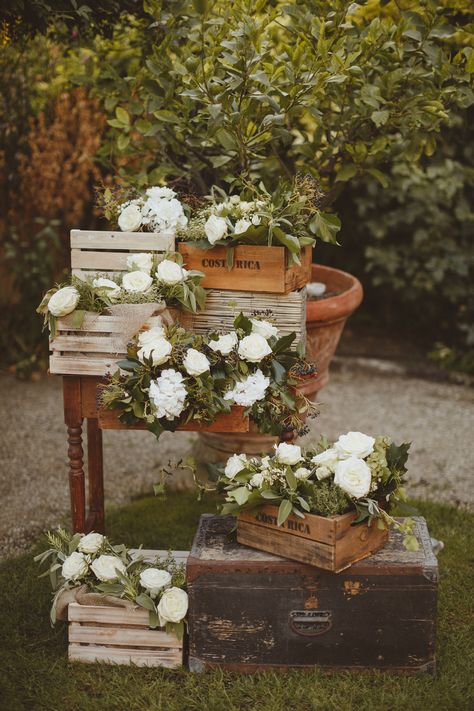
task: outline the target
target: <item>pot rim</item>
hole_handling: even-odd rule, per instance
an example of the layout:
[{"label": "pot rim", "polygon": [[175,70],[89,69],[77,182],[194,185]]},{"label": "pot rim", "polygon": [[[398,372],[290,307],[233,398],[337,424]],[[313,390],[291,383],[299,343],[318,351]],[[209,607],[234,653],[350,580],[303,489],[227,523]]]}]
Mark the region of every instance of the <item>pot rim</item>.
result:
[{"label": "pot rim", "polygon": [[356,277],[349,273],[338,269],[313,263],[311,269],[311,277],[312,281],[321,281],[327,284],[336,281],[340,289],[341,282],[346,284],[347,288],[337,295],[318,300],[308,300],[306,310],[308,322],[333,322],[348,318],[353,311],[359,306],[363,298],[363,290],[361,282]]}]

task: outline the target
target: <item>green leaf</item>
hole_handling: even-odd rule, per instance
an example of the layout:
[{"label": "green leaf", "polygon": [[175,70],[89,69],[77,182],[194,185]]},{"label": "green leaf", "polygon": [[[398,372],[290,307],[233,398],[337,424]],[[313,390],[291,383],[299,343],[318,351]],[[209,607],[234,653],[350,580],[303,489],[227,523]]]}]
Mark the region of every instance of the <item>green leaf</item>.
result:
[{"label": "green leaf", "polygon": [[141,367],[141,364],[135,361],[125,360],[121,360],[116,362],[116,365],[122,370],[129,372],[133,372],[137,370]]},{"label": "green leaf", "polygon": [[275,344],[272,349],[275,356],[276,355],[290,349],[291,346],[296,338],[296,333],[293,332],[281,337]]},{"label": "green leaf", "polygon": [[271,363],[271,367],[275,381],[280,384],[280,383],[284,382],[286,375],[286,370],[284,366],[275,359],[273,359]]},{"label": "green leaf", "polygon": [[406,535],[403,540],[403,544],[406,549],[414,552],[419,550],[419,543],[415,535],[412,534]]},{"label": "green leaf", "polygon": [[117,107],[115,110],[115,114],[117,119],[120,123],[121,124],[125,126],[129,126],[130,124],[130,117],[127,111],[121,107]]},{"label": "green leaf", "polygon": [[297,480],[293,472],[290,468],[287,468],[285,475],[288,485],[291,490],[296,490],[297,486]]},{"label": "green leaf", "polygon": [[356,175],[357,171],[357,165],[353,164],[347,164],[342,166],[338,172],[336,177],[335,182],[344,182],[349,180]]},{"label": "green leaf", "polygon": [[179,119],[177,115],[173,112],[169,110],[163,109],[165,110],[159,110],[154,112],[153,115],[158,119],[163,122],[172,123],[178,123]]},{"label": "green leaf", "polygon": [[337,244],[336,236],[341,227],[341,223],[339,219],[335,214],[325,213],[317,213],[310,224],[310,228],[313,233],[320,237],[323,241],[335,244]]},{"label": "green leaf", "polygon": [[242,486],[235,489],[229,493],[239,506],[243,506],[247,502],[250,495],[250,491],[246,486]]},{"label": "green leaf", "polygon": [[389,117],[389,110],[376,110],[371,113],[371,119],[376,126],[379,127],[385,124]]},{"label": "green leaf", "polygon": [[386,175],[379,170],[374,168],[368,168],[367,170],[368,174],[369,174],[377,180],[383,186],[381,187],[387,188],[389,185],[389,181]]},{"label": "green leaf", "polygon": [[78,329],[82,327],[84,321],[85,315],[85,310],[76,310],[73,312],[72,323],[73,327]]},{"label": "green leaf", "polygon": [[291,501],[285,499],[281,501],[278,511],[277,521],[277,525],[280,526],[284,523],[290,514],[292,510],[292,505]]},{"label": "green leaf", "polygon": [[140,593],[135,599],[135,602],[142,607],[148,610],[155,612],[156,609],[154,601],[152,600],[150,596],[144,593]]},{"label": "green leaf", "polygon": [[260,492],[260,496],[265,499],[279,499],[280,495],[270,489],[265,489]]}]

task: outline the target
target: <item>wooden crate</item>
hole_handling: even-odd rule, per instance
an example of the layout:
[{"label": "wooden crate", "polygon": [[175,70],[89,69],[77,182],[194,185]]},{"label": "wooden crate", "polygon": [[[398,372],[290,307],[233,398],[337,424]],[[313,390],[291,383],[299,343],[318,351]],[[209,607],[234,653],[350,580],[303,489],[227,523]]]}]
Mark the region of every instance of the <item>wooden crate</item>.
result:
[{"label": "wooden crate", "polygon": [[[69,375],[105,375],[117,369],[115,363],[126,354],[126,343],[120,332],[122,321],[119,317],[87,313],[81,328],[73,327],[73,315],[58,319],[56,337],[50,340],[50,372],[54,374]],[[70,238],[72,275],[83,279],[100,274],[111,276],[127,270],[126,261],[130,254],[145,252],[155,252],[159,257],[168,251],[175,251],[174,232],[152,233],[105,231],[71,230]],[[160,321],[151,319],[146,323],[151,326]]]},{"label": "wooden crate", "polygon": [[176,250],[174,232],[170,231],[156,233],[109,231],[71,230],[70,237],[72,274],[82,279],[97,274],[116,274],[123,271],[127,271],[126,260],[133,253],[154,252],[158,254]]},{"label": "wooden crate", "polygon": [[281,335],[286,335],[294,331],[298,340],[306,341],[306,289],[302,289],[283,295],[267,293],[256,293],[217,289],[213,289],[207,292],[206,306],[204,310],[196,314],[179,310],[174,311],[176,318],[184,327],[197,333],[207,333],[211,331],[233,331],[234,318],[241,312],[246,316],[251,317],[254,311],[270,310],[272,314],[271,319],[279,329]]},{"label": "wooden crate", "polygon": [[370,527],[363,523],[354,526],[350,525],[358,517],[352,512],[338,516],[324,517],[306,513],[304,520],[291,514],[281,526],[277,526],[278,506],[264,505],[254,512],[242,512],[237,517],[237,539],[239,543],[264,551],[334,572],[340,572],[356,562],[369,556],[383,547],[388,542],[388,529],[379,529],[375,522]]},{"label": "wooden crate", "polygon": [[[178,426],[176,431],[212,432],[216,433],[237,432],[250,432],[250,420],[248,416],[244,416],[245,407],[241,406],[233,405],[230,412],[219,414],[212,423],[206,424],[191,420],[190,422]],[[101,429],[147,430],[146,424],[142,422],[134,424],[124,424],[119,420],[120,410],[98,409],[98,422]]]},{"label": "wooden crate", "polygon": [[193,673],[218,668],[246,673],[275,669],[301,668],[310,670],[316,667],[329,671],[376,669],[387,672],[411,674],[434,673],[438,568],[424,519],[415,516],[414,534],[419,542],[419,551],[407,551],[403,545],[403,534],[393,530],[387,545],[375,555],[358,562],[339,574],[240,545],[230,534],[235,527],[234,517],[203,515],[187,563],[187,589],[189,596],[189,668]]},{"label": "wooden crate", "polygon": [[201,284],[204,288],[228,289],[247,292],[264,292],[285,294],[303,287],[310,281],[311,273],[312,249],[308,246],[303,248],[301,255],[301,265],[287,266],[288,256],[286,248],[277,246],[240,245],[235,247],[233,267],[230,271],[226,265],[227,247],[214,247],[208,250],[202,250],[189,243],[180,242],[177,249],[182,255],[187,268],[204,272],[205,276]]},{"label": "wooden crate", "polygon": [[[178,640],[174,635],[168,634],[162,629],[149,629],[149,613],[142,608],[130,609],[72,603],[68,607],[68,656],[70,661],[95,662],[102,662],[120,664],[132,664],[142,666],[175,668],[183,665],[183,642]],[[167,556],[167,551],[149,550],[136,550],[131,551],[133,557],[140,556],[152,564],[157,556],[163,557]],[[177,562],[186,564],[189,551],[173,551],[173,556]]]}]

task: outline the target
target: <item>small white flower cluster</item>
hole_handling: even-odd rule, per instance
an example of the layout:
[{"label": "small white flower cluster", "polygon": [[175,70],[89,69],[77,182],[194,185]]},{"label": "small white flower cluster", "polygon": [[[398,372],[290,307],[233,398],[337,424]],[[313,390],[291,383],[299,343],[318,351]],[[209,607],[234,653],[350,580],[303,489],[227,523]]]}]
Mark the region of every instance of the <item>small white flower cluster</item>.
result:
[{"label": "small white flower cluster", "polygon": [[[153,266],[153,255],[149,253],[131,254],[127,259],[127,267],[130,271],[123,276],[122,281],[122,286],[124,290],[137,293],[145,292],[153,285],[153,277],[151,273]],[[173,286],[187,280],[188,272],[179,264],[171,260],[165,259],[158,264],[155,274],[156,281]]]},{"label": "small white flower cluster", "polygon": [[181,203],[176,197],[175,191],[166,187],[152,187],[147,189],[144,196],[122,203],[118,220],[119,227],[123,231],[133,232],[143,229],[150,232],[170,230],[175,231],[180,227],[185,228],[188,222]]},{"label": "small white flower cluster", "polygon": [[248,407],[252,406],[256,402],[265,398],[266,391],[270,384],[270,378],[265,376],[259,368],[254,373],[247,376],[244,380],[237,382],[233,389],[227,392],[224,397],[225,400],[233,401],[237,405]]},{"label": "small white flower cluster", "polygon": [[375,438],[359,432],[352,431],[339,437],[334,446],[325,450],[312,458],[312,463],[316,465],[315,476],[319,481],[334,475],[334,482],[347,493],[354,498],[362,498],[369,493],[371,485],[371,469],[364,460],[374,451]]},{"label": "small white flower cluster", "polygon": [[225,201],[214,205],[211,209],[211,213],[204,224],[204,229],[205,235],[210,244],[213,245],[220,240],[224,240],[227,236],[234,237],[245,233],[250,227],[260,225],[262,219],[258,212],[265,206],[266,202],[261,200],[253,201],[245,201],[235,194]]}]

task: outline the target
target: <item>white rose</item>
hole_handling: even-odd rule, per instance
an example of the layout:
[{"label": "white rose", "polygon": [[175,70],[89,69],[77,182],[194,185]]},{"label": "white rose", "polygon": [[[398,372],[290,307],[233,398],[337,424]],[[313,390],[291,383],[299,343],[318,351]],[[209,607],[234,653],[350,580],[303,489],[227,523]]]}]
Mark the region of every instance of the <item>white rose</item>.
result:
[{"label": "white rose", "polygon": [[164,417],[170,421],[180,416],[184,409],[187,396],[187,392],[183,382],[184,379],[181,373],[173,369],[165,369],[158,378],[150,383],[149,394],[150,400],[154,408],[155,415],[158,419]]},{"label": "white rose", "polygon": [[154,366],[163,364],[168,360],[172,350],[172,344],[164,338],[158,338],[154,340],[152,340],[141,347],[137,354],[138,359],[143,363],[145,358],[152,358],[152,362]]},{"label": "white rose", "polygon": [[115,582],[118,578],[118,573],[125,574],[126,568],[122,560],[116,556],[112,555],[101,555],[91,563],[91,568],[97,578],[103,582]]},{"label": "white rose", "polygon": [[110,297],[115,297],[119,295],[121,290],[118,284],[111,280],[107,278],[100,277],[93,279],[92,283],[92,287],[97,291],[105,296]]},{"label": "white rose", "polygon": [[239,405],[246,407],[250,407],[256,402],[263,399],[270,384],[270,379],[264,375],[260,369],[256,369],[258,370],[242,381],[237,382],[232,390],[228,391],[224,396],[224,400],[230,400]]},{"label": "white rose", "polygon": [[174,285],[186,280],[187,276],[187,270],[177,263],[170,260],[163,260],[158,265],[156,275],[158,279],[168,284]]},{"label": "white rose", "polygon": [[338,452],[333,447],[327,449],[320,453],[316,455],[311,459],[312,463],[322,466],[327,467],[330,471],[334,472],[334,468],[339,460]]},{"label": "white rose", "polygon": [[131,231],[129,232],[137,231],[140,227],[142,223],[142,212],[139,206],[135,204],[129,204],[121,210],[118,220],[118,225],[122,231]]},{"label": "white rose", "polygon": [[152,225],[154,225],[160,229],[174,229],[178,226],[184,227],[187,223],[182,204],[175,198],[168,199],[163,197],[149,196],[144,206],[143,212]]},{"label": "white rose", "polygon": [[236,345],[238,341],[237,334],[234,332],[232,332],[227,334],[219,336],[218,340],[210,340],[208,345],[214,352],[219,352],[223,355],[228,355],[233,349]]},{"label": "white rose", "polygon": [[145,273],[150,274],[153,264],[153,255],[150,253],[137,253],[131,255],[127,257],[126,263],[127,267],[130,271],[140,271]]},{"label": "white rose", "polygon": [[48,303],[48,310],[53,316],[60,317],[64,316],[74,311],[79,301],[80,295],[76,288],[71,286],[67,286],[60,289],[51,296]]},{"label": "white rose", "polygon": [[230,479],[234,479],[237,474],[246,468],[247,464],[247,458],[245,454],[233,454],[227,461],[224,472],[226,477]]},{"label": "white rose", "polygon": [[268,321],[255,319],[250,319],[252,326],[252,332],[262,336],[263,338],[268,339],[273,336],[277,336],[278,330],[275,326]]},{"label": "white rose", "polygon": [[166,187],[152,186],[145,191],[147,196],[157,200],[163,198],[167,199],[171,199],[176,196],[176,192],[170,188]]},{"label": "white rose", "polygon": [[369,493],[371,482],[371,472],[369,466],[362,459],[355,457],[349,457],[349,458],[338,462],[335,468],[335,472],[334,483],[337,485],[352,497],[358,499],[365,496]]},{"label": "white rose", "polygon": [[249,482],[252,487],[255,488],[260,488],[262,485],[264,481],[264,476],[262,472],[256,472],[251,478]]},{"label": "white rose", "polygon": [[160,326],[156,326],[147,330],[140,332],[138,336],[138,342],[140,346],[144,346],[156,341],[165,337],[165,329]]},{"label": "white rose", "polygon": [[89,568],[83,553],[73,552],[64,560],[61,573],[63,578],[66,580],[70,580],[75,581],[80,579],[87,575]]},{"label": "white rose", "polygon": [[319,481],[327,478],[330,477],[333,472],[328,466],[322,466],[316,467],[315,474],[316,476]]},{"label": "white rose", "polygon": [[204,230],[207,238],[210,244],[214,244],[225,236],[227,232],[227,224],[224,218],[213,215],[211,215],[207,220],[204,226]]},{"label": "white rose", "polygon": [[363,459],[372,453],[374,449],[375,439],[360,432],[351,431],[344,435],[341,435],[334,445],[334,449],[338,452],[339,458],[344,459],[351,457],[357,457]]},{"label": "white rose", "polygon": [[304,480],[308,478],[311,474],[311,471],[304,467],[300,467],[294,472],[294,476],[298,479]]},{"label": "white rose", "polygon": [[247,231],[252,224],[250,221],[244,218],[240,218],[235,224],[234,229],[235,234],[241,234]]},{"label": "white rose", "polygon": [[264,337],[256,333],[252,333],[245,337],[239,342],[238,353],[241,358],[250,362],[259,362],[266,356],[272,353],[272,350],[267,341]]},{"label": "white rose", "polygon": [[139,293],[147,291],[151,287],[153,280],[151,276],[141,271],[135,271],[124,274],[122,281],[122,287],[127,291]]},{"label": "white rose", "polygon": [[78,549],[84,553],[91,554],[97,553],[100,549],[104,543],[105,537],[98,533],[92,532],[82,537],[78,545]]},{"label": "white rose", "polygon": [[294,465],[303,459],[300,446],[289,444],[284,442],[276,446],[275,444],[275,456],[281,463],[289,465]]},{"label": "white rose", "polygon": [[176,587],[171,587],[164,591],[157,608],[161,627],[167,623],[165,622],[177,623],[181,622],[186,616],[188,608],[188,594],[183,590]]},{"label": "white rose", "polygon": [[151,597],[155,598],[161,589],[171,584],[172,577],[168,571],[155,568],[147,568],[140,575],[140,584],[149,592]]},{"label": "white rose", "polygon": [[186,371],[189,375],[197,377],[210,369],[210,362],[204,354],[190,347],[187,351],[183,361],[183,365]]},{"label": "white rose", "polygon": [[234,195],[230,197],[228,201],[229,203],[235,205],[240,203],[241,201],[241,200],[240,196],[236,195]]}]

